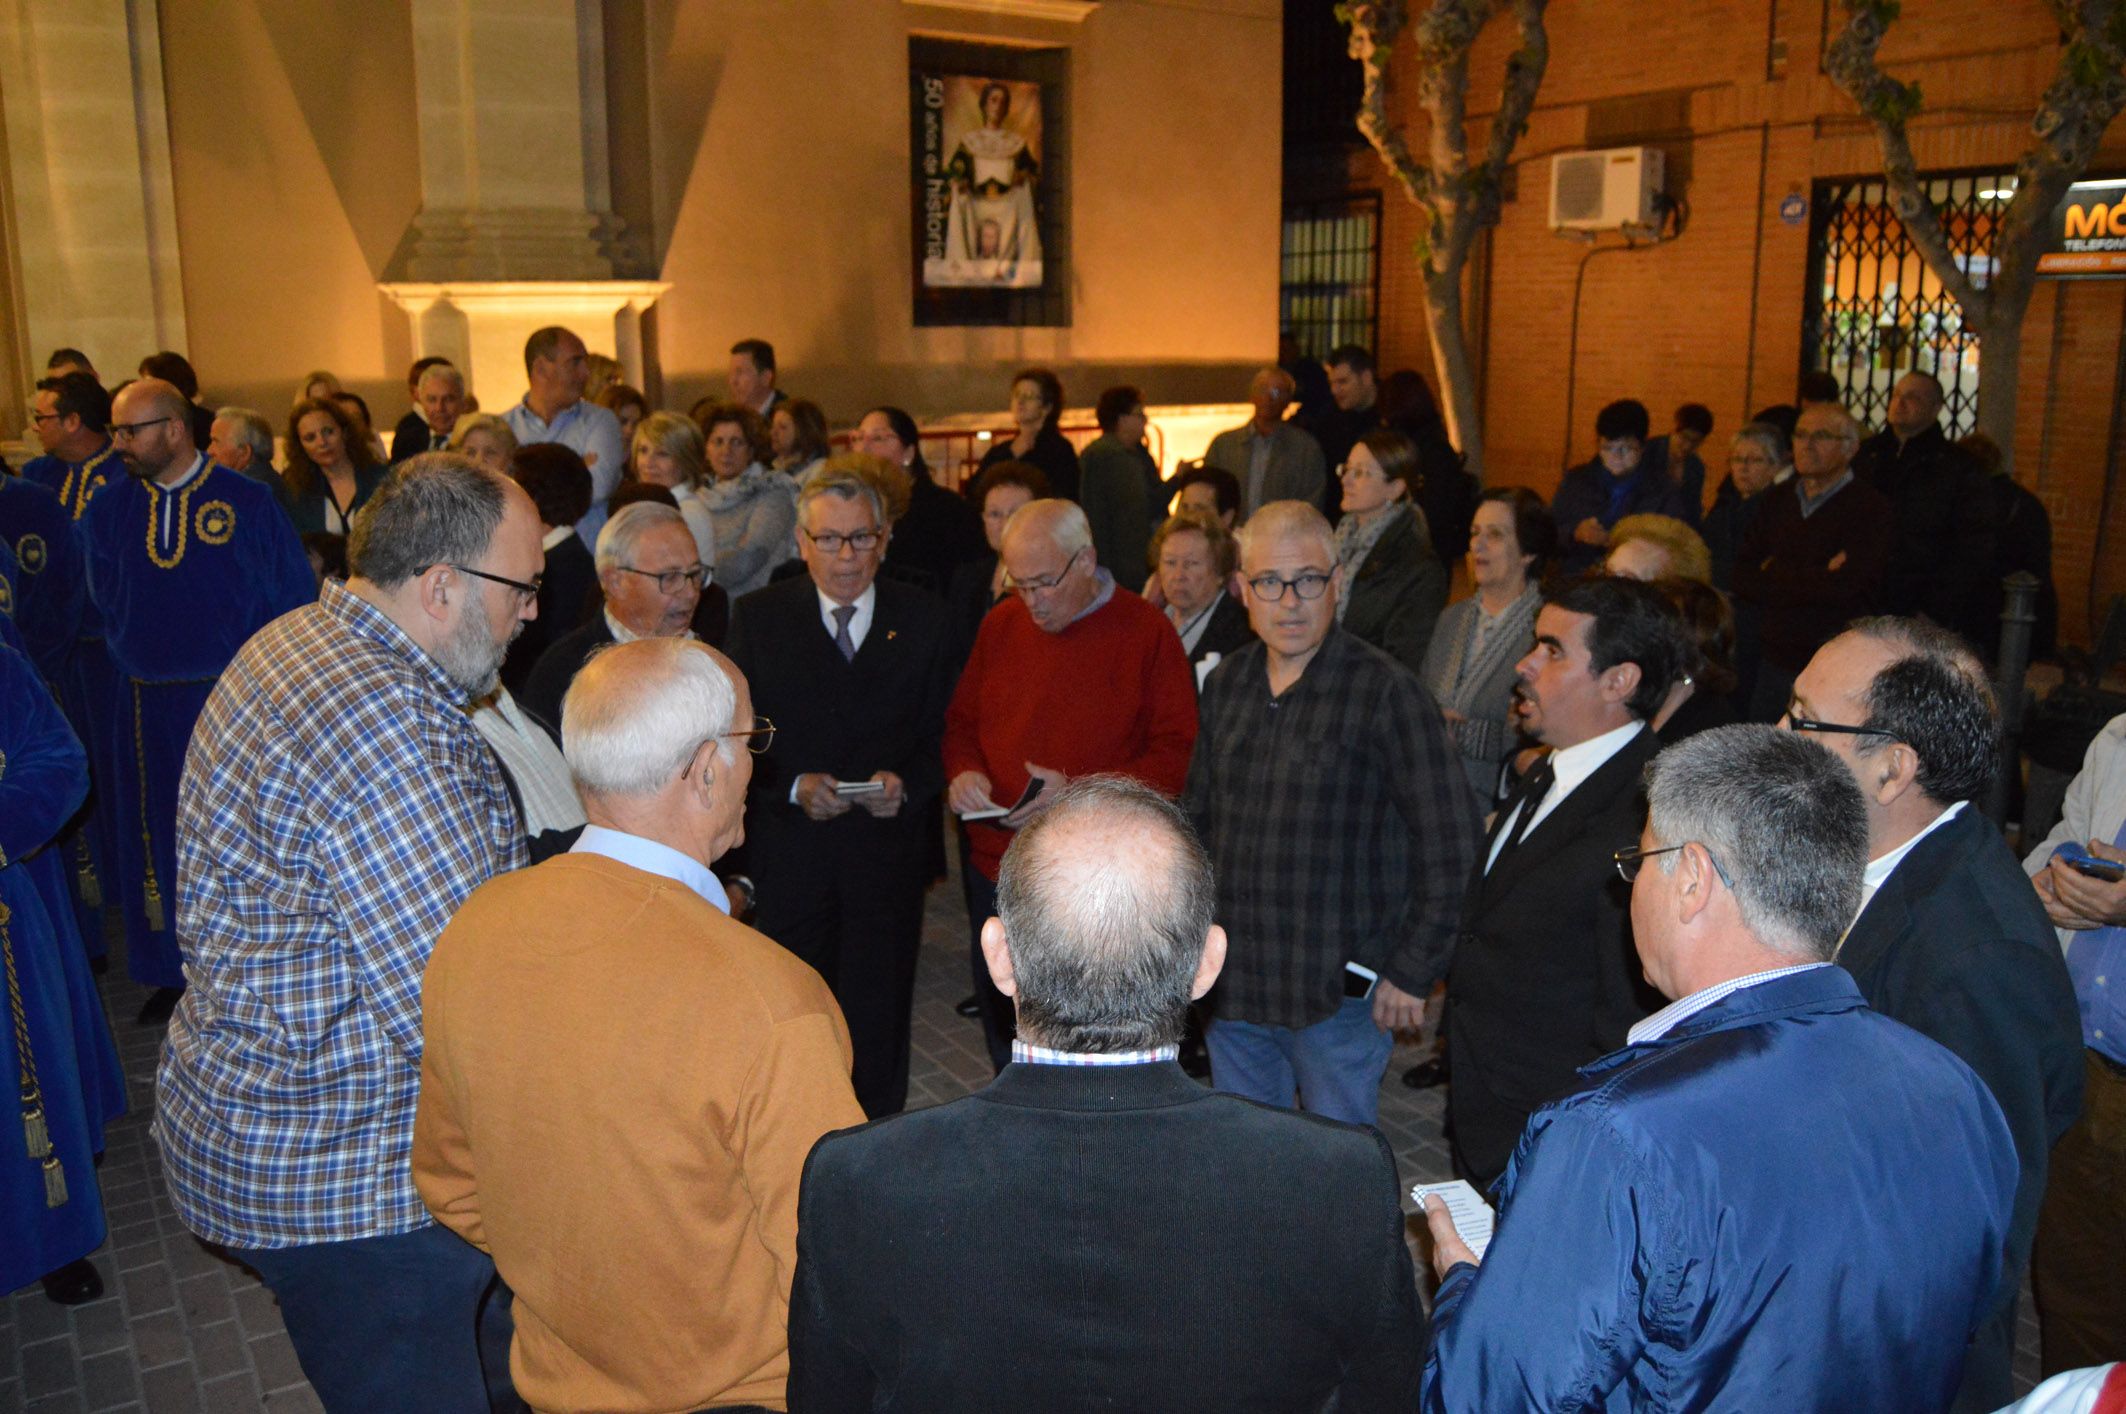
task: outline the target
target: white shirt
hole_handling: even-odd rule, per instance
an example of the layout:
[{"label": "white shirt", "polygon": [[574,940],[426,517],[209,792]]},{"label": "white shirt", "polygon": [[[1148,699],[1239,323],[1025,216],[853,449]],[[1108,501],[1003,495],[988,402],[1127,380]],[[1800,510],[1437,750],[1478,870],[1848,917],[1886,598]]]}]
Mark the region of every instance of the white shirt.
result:
[{"label": "white shirt", "polygon": [[550,551],[576,532],[571,524],[551,528],[542,538],[542,551]]},{"label": "white shirt", "polygon": [[164,541],[174,545],[178,497],[176,493],[201,474],[206,464],[204,453],[198,453],[188,470],[174,482],[159,487],[165,494],[157,497],[158,521],[157,532],[158,548]]},{"label": "white shirt", "polygon": [[1627,1044],[1639,1044],[1660,1039],[1689,1017],[1742,989],[1830,964],[1813,962],[1737,977],[1701,990],[1675,1002],[1631,1027],[1627,1034]]},{"label": "white shirt", "polygon": [[[854,603],[855,613],[849,618],[848,633],[853,644],[858,650],[862,647],[875,615],[876,589],[875,584],[868,585]],[[836,609],[841,607],[823,591],[816,591],[818,595],[823,625],[830,641],[836,637],[837,630]]]},{"label": "white shirt", "polygon": [[[1595,738],[1552,752],[1553,784],[1540,803],[1522,838],[1536,830],[1574,790],[1634,740],[1644,724],[1635,720]],[[1521,805],[1516,803],[1514,815],[1506,820],[1497,833],[1485,866],[1487,873],[1513,832]]]},{"label": "white shirt", "polygon": [[682,884],[726,914],[730,911],[728,895],[713,872],[696,860],[656,841],[596,825],[588,825],[570,852],[599,855]]},{"label": "white shirt", "polygon": [[1945,824],[1965,808],[1968,802],[1959,801],[1945,810],[1927,826],[1901,845],[1868,863],[1864,871],[1861,909],[1855,915],[1856,921],[1877,892],[1907,855],[1927,836]]}]

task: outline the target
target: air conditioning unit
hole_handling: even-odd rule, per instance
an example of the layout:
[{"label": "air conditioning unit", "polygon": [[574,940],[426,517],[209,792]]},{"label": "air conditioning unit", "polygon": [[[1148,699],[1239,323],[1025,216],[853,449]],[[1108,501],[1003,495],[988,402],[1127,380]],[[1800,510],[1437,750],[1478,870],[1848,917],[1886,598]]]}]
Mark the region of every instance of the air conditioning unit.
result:
[{"label": "air conditioning unit", "polygon": [[1657,201],[1663,189],[1664,155],[1654,148],[1620,148],[1557,155],[1553,158],[1550,194],[1550,228],[1595,231],[1654,225],[1658,220]]}]

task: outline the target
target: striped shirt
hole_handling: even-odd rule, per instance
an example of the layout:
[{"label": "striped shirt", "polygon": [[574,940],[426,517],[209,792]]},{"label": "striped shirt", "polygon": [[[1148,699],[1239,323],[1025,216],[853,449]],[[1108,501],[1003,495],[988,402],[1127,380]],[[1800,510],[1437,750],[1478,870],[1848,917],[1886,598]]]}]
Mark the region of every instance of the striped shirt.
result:
[{"label": "striped shirt", "polygon": [[1733,978],[1684,997],[1632,1026],[1627,1035],[1627,1044],[1634,1045],[1659,1040],[1688,1018],[1742,989],[1828,965],[1822,962],[1812,962]]},{"label": "striped shirt", "polygon": [[155,1129],[178,1215],[201,1238],[239,1248],[277,1248],[408,1232],[431,1221],[412,1183],[409,1161],[421,1049],[420,982],[433,942],[465,897],[488,878],[525,862],[521,825],[498,765],[463,710],[467,694],[378,608],[333,582],[316,603],[276,619],[244,645],[215,688],[193,734],[179,796],[177,903],[188,990],[171,1022],[158,1070]]}]

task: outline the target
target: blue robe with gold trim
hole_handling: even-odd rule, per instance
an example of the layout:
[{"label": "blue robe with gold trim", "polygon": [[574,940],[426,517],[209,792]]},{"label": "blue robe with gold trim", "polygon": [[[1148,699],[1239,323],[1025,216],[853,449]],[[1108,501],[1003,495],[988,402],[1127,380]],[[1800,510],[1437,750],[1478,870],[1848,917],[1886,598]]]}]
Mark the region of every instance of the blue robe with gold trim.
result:
[{"label": "blue robe with gold trim", "polygon": [[0,475],[0,539],[13,551],[17,564],[15,618],[31,657],[49,683],[59,683],[71,670],[74,647],[80,632],[84,586],[72,531],[72,519],[56,495],[37,483],[10,475]]},{"label": "blue robe with gold trim", "polygon": [[130,476],[110,482],[93,495],[78,527],[91,597],[103,621],[105,641],[116,672],[119,764],[113,792],[118,882],[126,907],[129,972],[151,987],[182,987],[181,958],[175,932],[175,829],[177,792],[191,731],[220,672],[252,634],[278,616],[316,598],[316,586],[307,557],[270,489],[226,468],[204,463],[190,479],[171,489]]},{"label": "blue robe with gold trim", "polygon": [[[69,962],[85,974],[78,947],[55,932],[27,862],[49,843],[86,795],[86,755],[28,657],[0,647],[0,928],[13,975],[11,1002],[20,1002],[23,1025],[18,1032],[9,1006],[0,1018],[0,1234],[0,1290],[13,1290],[93,1250],[105,1240],[105,1223],[92,1155],[103,1148],[102,1117],[82,1081],[82,1056],[104,1056],[115,1075],[116,1057],[92,987],[84,994],[69,980]],[[50,1156],[32,1154],[23,1123],[25,1080],[32,1073]]]},{"label": "blue robe with gold trim", "polygon": [[125,467],[113,443],[107,441],[101,449],[80,463],[70,463],[52,455],[41,456],[30,461],[22,468],[22,477],[54,492],[72,518],[78,522],[96,489],[112,479],[125,479]]}]

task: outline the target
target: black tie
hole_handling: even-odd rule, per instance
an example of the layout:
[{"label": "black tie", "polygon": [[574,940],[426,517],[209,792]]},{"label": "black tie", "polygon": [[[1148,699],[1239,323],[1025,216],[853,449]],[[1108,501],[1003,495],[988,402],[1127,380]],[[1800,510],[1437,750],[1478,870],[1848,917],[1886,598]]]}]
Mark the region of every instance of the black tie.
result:
[{"label": "black tie", "polygon": [[857,607],[849,605],[835,606],[832,611],[836,621],[835,645],[846,661],[853,661],[857,649],[849,630],[849,626]]},{"label": "black tie", "polygon": [[1516,847],[1526,836],[1538,811],[1554,782],[1554,771],[1551,757],[1546,755],[1532,771],[1527,779],[1520,807],[1501,857]]}]

